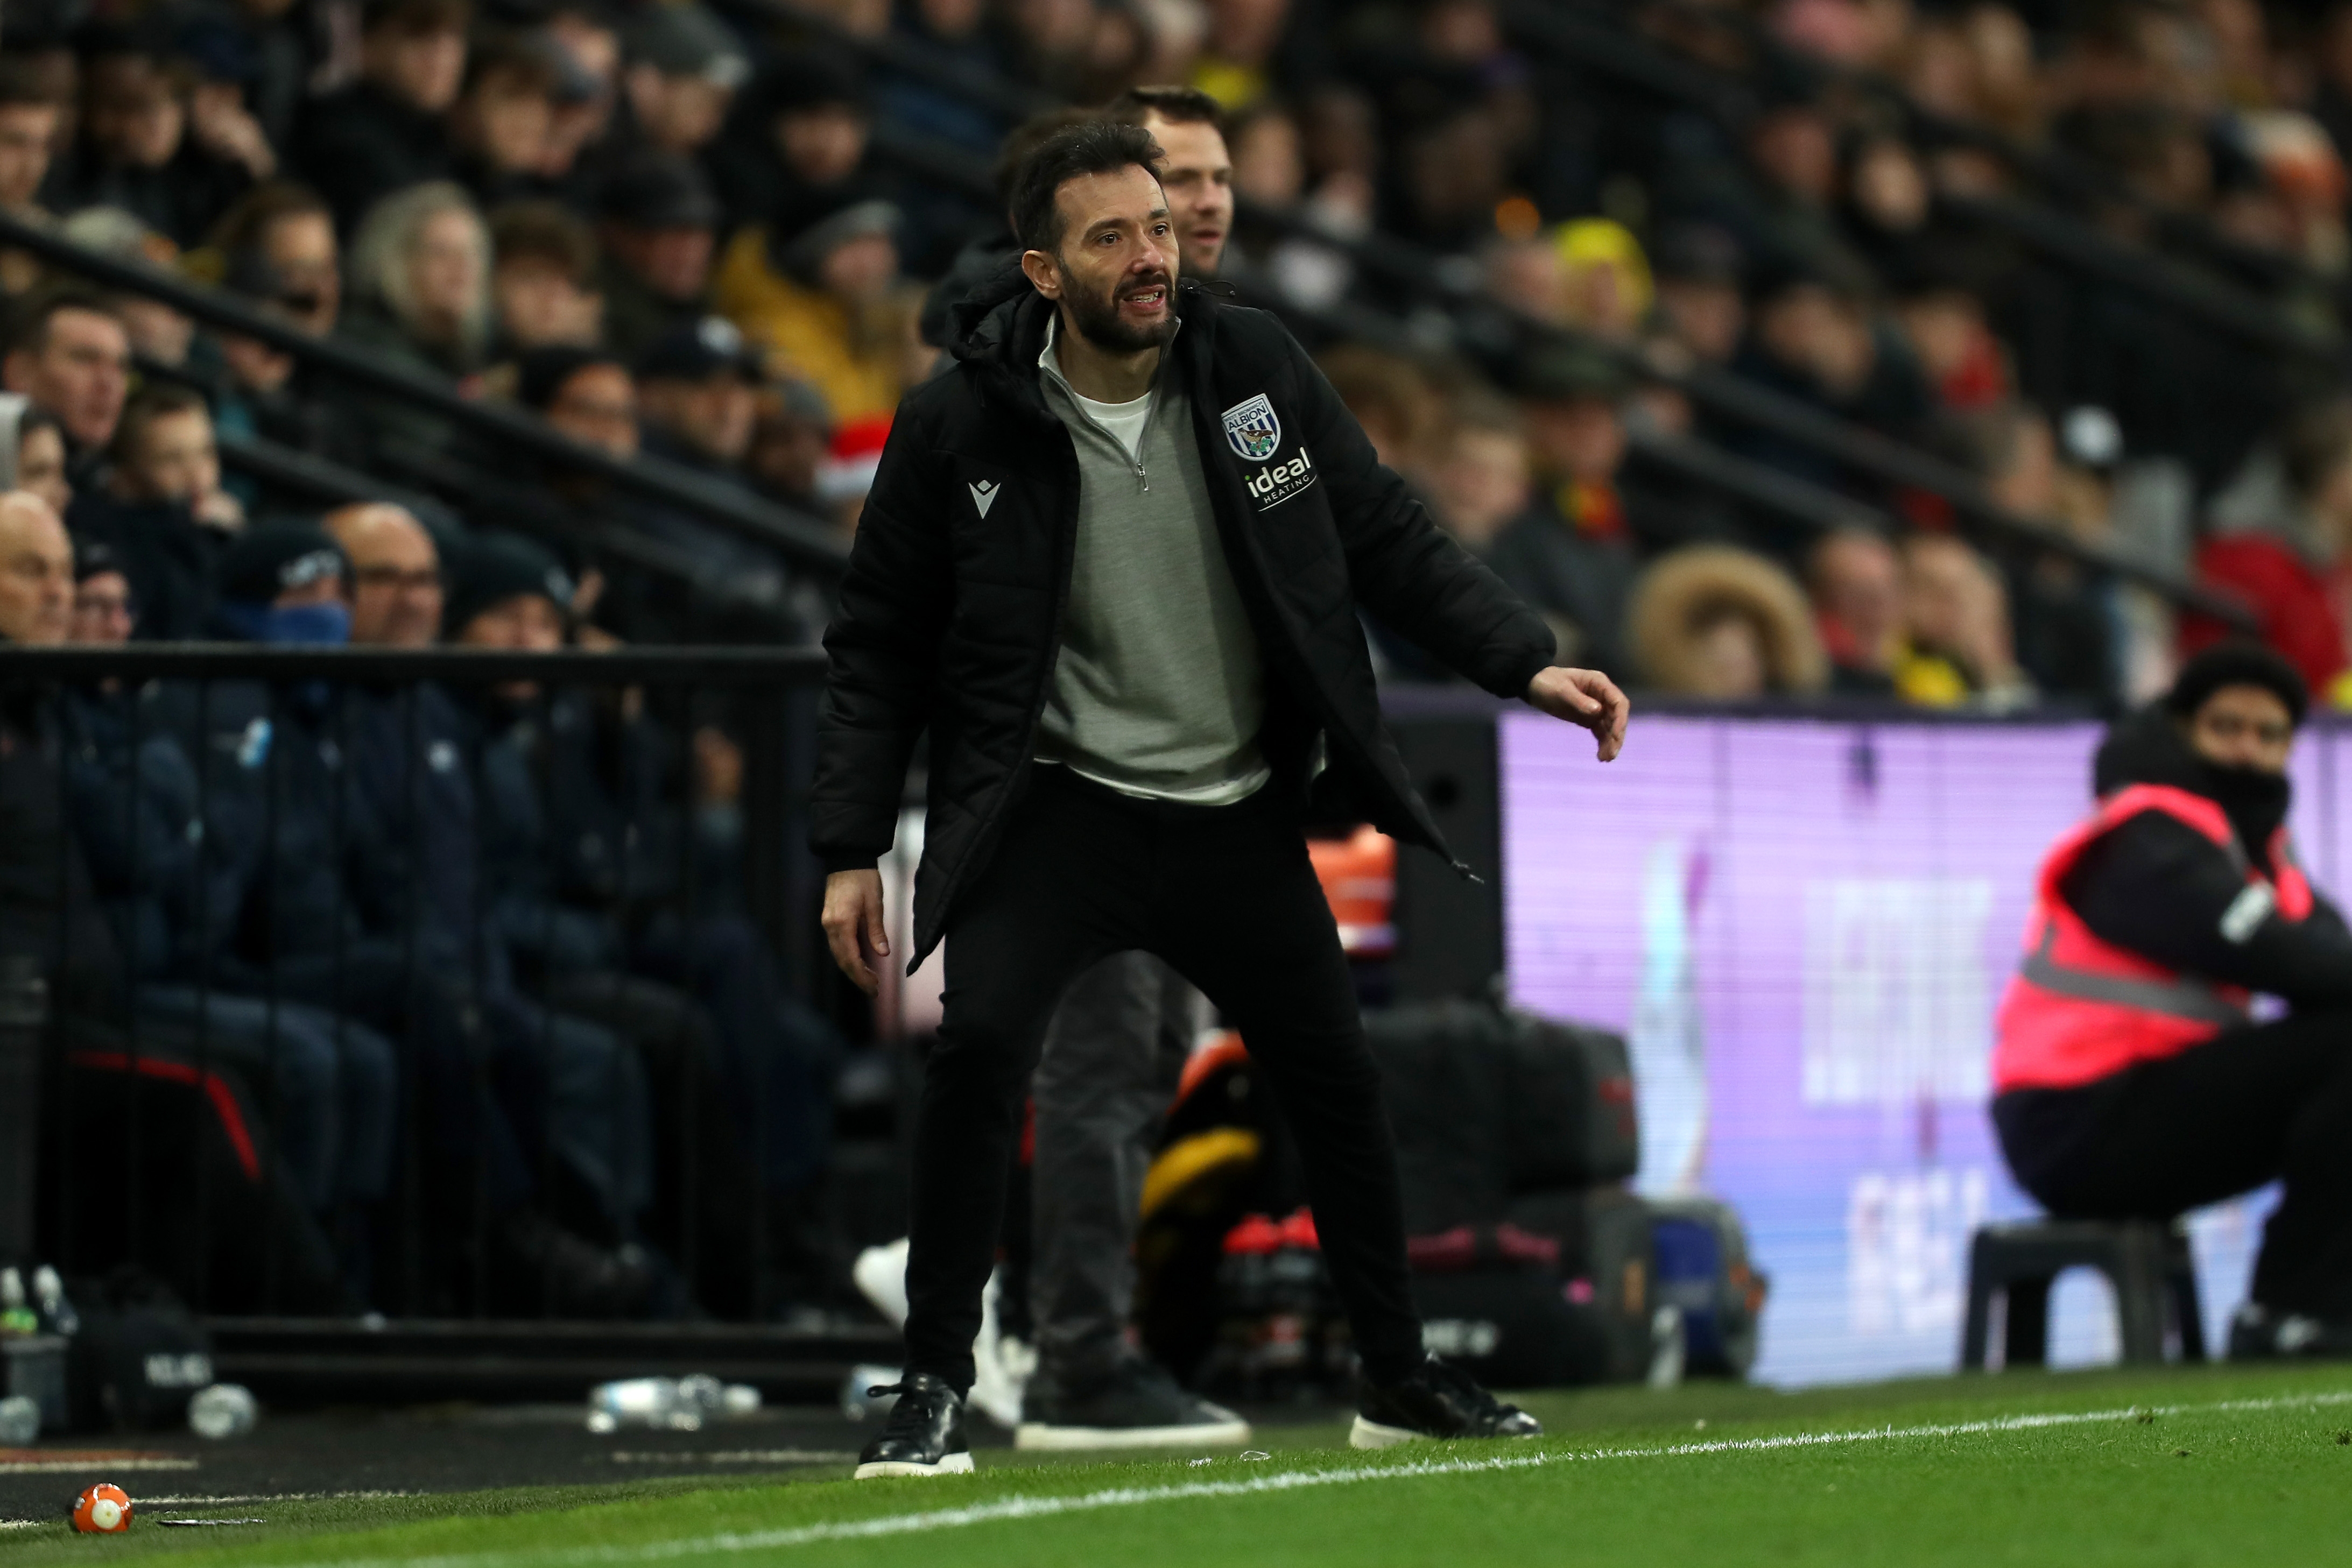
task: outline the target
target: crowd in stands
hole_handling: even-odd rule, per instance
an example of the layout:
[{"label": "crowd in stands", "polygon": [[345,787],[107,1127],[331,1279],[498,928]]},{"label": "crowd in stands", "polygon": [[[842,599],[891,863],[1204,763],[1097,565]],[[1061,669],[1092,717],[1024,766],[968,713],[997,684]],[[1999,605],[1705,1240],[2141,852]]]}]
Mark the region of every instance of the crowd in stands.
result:
[{"label": "crowd in stands", "polygon": [[[530,416],[601,458],[656,465],[845,546],[898,397],[947,362],[953,303],[1010,246],[997,197],[941,168],[997,165],[1046,128],[1143,84],[1187,84],[1217,105],[1221,155],[1170,174],[1180,221],[1224,232],[1220,277],[1293,321],[1389,465],[1555,627],[1562,655],[1652,692],[1706,699],[1849,698],[2007,710],[2047,700],[2103,711],[2151,694],[2220,623],[1813,441],[1700,395],[1712,375],[1855,439],[1932,456],[2011,518],[2236,597],[2314,685],[2352,704],[2352,406],[2339,369],[2253,350],[2125,287],[2070,275],[1978,210],[2006,201],[2330,333],[2352,288],[2344,170],[2352,138],[2352,7],[2215,0],[1676,0],[1563,7],[1693,79],[1738,85],[1736,112],[1653,89],[1523,32],[1498,0],[43,0],[9,9],[0,38],[0,214],[226,292],[280,326]],[[723,721],[586,692],[432,692],[415,714],[359,693],[222,687],[200,706],[170,688],[93,690],[0,717],[65,769],[84,892],[108,919],[80,943],[94,982],[59,994],[95,1028],[184,1041],[197,1012],[225,1061],[273,1064],[284,1155],[340,1291],[370,1293],[364,1216],[419,1145],[491,1176],[468,1201],[580,1312],[770,1300],[769,1282],[665,1270],[750,1187],[776,1197],[778,1259],[821,1145],[831,1031],[782,991],[772,955],[730,901],[729,815],[742,761]],[[525,648],[818,637],[829,611],[825,578],[766,538],[595,464],[517,452],[439,408],[0,246],[0,637],[21,643],[146,640]],[[1504,349],[1423,331],[1433,299],[1469,293],[1510,326]],[[1674,459],[1689,446],[1818,498],[1791,510]],[[239,454],[293,454],[341,478],[332,511]],[[1368,626],[1384,680],[1436,678],[1417,649]],[[2070,159],[2105,199],[2060,203],[2033,166]],[[1431,262],[1426,289],[1368,261],[1370,238]],[[677,1128],[700,1115],[730,1134],[681,1159]]]},{"label": "crowd in stands", "polygon": [[[1221,276],[1292,317],[1442,519],[1553,616],[1568,654],[1654,688],[1720,697],[1824,692],[2005,706],[2045,697],[2103,708],[2159,688],[2179,649],[2217,631],[2063,555],[1983,533],[1945,499],[1854,469],[1837,451],[1738,419],[1628,365],[1712,369],[1853,432],[1913,446],[1973,476],[2005,512],[2236,594],[2323,689],[2346,665],[2336,490],[2352,490],[2340,375],[2287,374],[2111,289],[2071,293],[2016,242],[1967,218],[1969,198],[2051,199],[2022,170],[2057,152],[2114,193],[2065,217],[2154,258],[2180,223],[2199,225],[2260,302],[2329,318],[2347,266],[2340,136],[2352,133],[2352,9],[2214,0],[1662,0],[1578,11],[1670,65],[1742,84],[1747,108],[1717,114],[1525,37],[1494,0],[798,0],[780,6],[635,0],[56,0],[11,19],[0,50],[0,209],[114,256],[146,260],[227,288],[289,326],[522,409],[610,456],[648,455],[847,535],[898,395],[941,363],[944,311],[1002,228],[988,197],[902,155],[908,140],[983,162],[1023,142],[1022,103],[1097,103],[1140,82],[1188,82],[1218,100],[1237,196]],[[436,413],[131,295],[104,296],[9,251],[5,384],[30,398],[25,474],[62,438],[68,527],[121,555],[150,638],[206,634],[227,541],[290,500],[198,451],[257,439],[455,503],[423,518],[445,548],[484,528],[539,538],[583,586],[581,624],[625,641],[709,635],[711,599],[760,611],[729,632],[813,640],[826,618],[823,587],[741,531],[551,460],[517,459]],[[1349,247],[1375,234],[1455,260],[1528,334],[1505,359],[1334,325],[1410,321],[1416,303]],[[1799,526],[1660,462],[1658,442],[1685,436],[1858,505],[1856,528]],[[672,572],[615,571],[599,543],[615,529],[658,542]],[[1657,558],[1696,546],[1741,550],[1644,580]],[[1383,649],[1398,679],[1423,672],[1411,649]]]}]

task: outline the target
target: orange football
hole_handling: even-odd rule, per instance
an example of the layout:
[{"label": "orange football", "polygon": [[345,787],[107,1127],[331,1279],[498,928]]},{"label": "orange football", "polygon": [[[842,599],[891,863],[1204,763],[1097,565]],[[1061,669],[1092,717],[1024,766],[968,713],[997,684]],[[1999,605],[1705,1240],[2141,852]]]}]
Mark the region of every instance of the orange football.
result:
[{"label": "orange football", "polygon": [[131,1524],[133,1509],[131,1501],[122,1490],[111,1484],[100,1483],[86,1490],[76,1498],[71,1513],[71,1521],[76,1531],[87,1533],[113,1533],[127,1531]]}]

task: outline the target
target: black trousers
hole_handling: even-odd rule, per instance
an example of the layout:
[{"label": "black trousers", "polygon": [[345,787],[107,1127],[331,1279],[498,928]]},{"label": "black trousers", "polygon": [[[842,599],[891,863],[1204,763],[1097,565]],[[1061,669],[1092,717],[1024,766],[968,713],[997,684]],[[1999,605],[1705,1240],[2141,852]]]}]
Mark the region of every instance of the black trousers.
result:
[{"label": "black trousers", "polygon": [[2082,1088],[2012,1090],[1996,1098],[1992,1111],[2006,1158],[2021,1186],[2060,1218],[2165,1219],[2284,1177],[2283,1201],[2268,1221],[2251,1290],[2252,1300],[2275,1312],[2352,1319],[2352,1011],[2324,1011],[2231,1030],[2169,1059],[2138,1065]]},{"label": "black trousers", "polygon": [[1243,1035],[1286,1113],[1301,1150],[1324,1255],[1370,1377],[1386,1383],[1406,1376],[1422,1358],[1421,1329],[1412,1303],[1394,1147],[1344,956],[1297,824],[1265,790],[1234,807],[1206,808],[1131,800],[1054,767],[1039,767],[985,873],[961,896],[946,929],[942,1027],[928,1063],[917,1125],[908,1270],[908,1365],[969,1390],[982,1291],[992,1263],[1024,1093],[1051,1014],[1072,980],[1104,956],[1134,948],[1157,954],[1201,988]]}]

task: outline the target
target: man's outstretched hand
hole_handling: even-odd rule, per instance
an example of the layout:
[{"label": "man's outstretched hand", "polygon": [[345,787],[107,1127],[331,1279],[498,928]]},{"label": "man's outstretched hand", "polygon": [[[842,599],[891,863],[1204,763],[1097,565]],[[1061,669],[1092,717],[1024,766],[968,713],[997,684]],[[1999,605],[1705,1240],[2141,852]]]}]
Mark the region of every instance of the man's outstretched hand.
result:
[{"label": "man's outstretched hand", "polygon": [[877,992],[880,979],[868,956],[887,957],[890,952],[885,926],[882,884],[877,870],[861,869],[831,873],[827,878],[821,922],[833,956],[841,970],[869,996]]},{"label": "man's outstretched hand", "polygon": [[[1630,711],[1630,701],[1606,674],[1595,671],[1553,666],[1542,670],[1530,683],[1524,697],[1533,706],[1554,716],[1589,729],[1595,735],[1598,758],[1604,763],[1613,759],[1622,748]],[[828,930],[831,905],[828,898]]]}]

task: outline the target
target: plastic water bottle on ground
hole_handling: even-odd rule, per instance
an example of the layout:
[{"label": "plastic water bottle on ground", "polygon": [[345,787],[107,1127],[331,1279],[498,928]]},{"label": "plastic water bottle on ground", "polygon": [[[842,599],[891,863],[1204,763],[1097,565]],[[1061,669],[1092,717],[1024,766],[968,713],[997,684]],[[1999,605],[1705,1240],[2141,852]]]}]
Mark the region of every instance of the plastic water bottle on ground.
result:
[{"label": "plastic water bottle on ground", "polygon": [[687,1431],[699,1430],[705,1415],[699,1402],[682,1391],[679,1380],[665,1377],[646,1377],[610,1382],[597,1386],[589,1396],[588,1431],[607,1435],[624,1427]]},{"label": "plastic water bottle on ground", "polygon": [[246,1436],[255,1428],[258,1414],[257,1403],[248,1389],[236,1384],[215,1383],[197,1392],[189,1401],[188,1420],[191,1430],[207,1439],[219,1440]]},{"label": "plastic water bottle on ground", "polygon": [[0,1400],[0,1447],[22,1447],[33,1443],[38,1436],[40,1425],[40,1409],[37,1402],[26,1396],[12,1396]]}]

